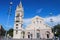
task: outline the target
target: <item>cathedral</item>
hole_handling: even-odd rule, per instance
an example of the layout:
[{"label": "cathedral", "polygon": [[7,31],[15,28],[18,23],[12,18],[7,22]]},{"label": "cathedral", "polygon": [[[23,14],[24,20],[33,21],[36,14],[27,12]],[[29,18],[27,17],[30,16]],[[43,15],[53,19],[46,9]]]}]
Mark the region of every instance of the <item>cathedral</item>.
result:
[{"label": "cathedral", "polygon": [[24,20],[23,22],[24,12],[23,7],[21,1],[20,4],[16,7],[15,14],[14,26],[13,37],[15,39],[21,39],[25,38],[26,39],[30,38],[34,39],[39,38],[44,39],[42,38],[49,39],[53,38],[54,35],[53,35],[51,27],[44,22],[44,19],[39,16],[36,16],[31,19],[31,23],[28,25],[27,26],[24,30],[23,25]]}]

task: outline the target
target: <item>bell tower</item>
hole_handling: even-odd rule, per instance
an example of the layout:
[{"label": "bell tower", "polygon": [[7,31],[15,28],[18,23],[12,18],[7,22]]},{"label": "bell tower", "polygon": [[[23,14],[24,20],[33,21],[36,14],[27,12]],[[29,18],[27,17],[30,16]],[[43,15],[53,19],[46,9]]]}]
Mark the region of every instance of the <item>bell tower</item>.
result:
[{"label": "bell tower", "polygon": [[14,26],[13,37],[14,39],[18,39],[22,38],[22,35],[21,34],[23,30],[22,26],[23,24],[23,13],[24,13],[21,1],[20,2],[20,3],[17,7],[15,13],[15,19]]}]

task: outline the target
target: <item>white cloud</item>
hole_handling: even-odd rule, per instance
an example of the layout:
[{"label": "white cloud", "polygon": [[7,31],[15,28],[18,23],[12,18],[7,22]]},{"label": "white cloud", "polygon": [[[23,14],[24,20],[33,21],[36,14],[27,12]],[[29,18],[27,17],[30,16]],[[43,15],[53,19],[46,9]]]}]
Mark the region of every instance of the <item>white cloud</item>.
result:
[{"label": "white cloud", "polygon": [[[46,23],[52,26],[53,24],[53,26],[59,23],[60,23],[60,14],[56,16],[54,16],[50,17],[52,16],[43,18]],[[31,23],[31,19],[33,18],[27,18],[25,19],[24,20],[24,25],[26,26]],[[50,22],[51,17],[53,19],[53,23]]]},{"label": "white cloud", "polygon": [[[52,26],[59,24],[60,24],[60,14],[56,16],[53,16],[44,18],[45,22]],[[52,24],[50,21],[52,20],[49,19],[53,19],[53,20]]]},{"label": "white cloud", "polygon": [[38,9],[37,8],[36,13],[42,13],[40,12],[44,9],[40,8],[42,9]]},{"label": "white cloud", "polygon": [[23,20],[24,26],[26,26],[31,23],[31,18],[27,18]]}]

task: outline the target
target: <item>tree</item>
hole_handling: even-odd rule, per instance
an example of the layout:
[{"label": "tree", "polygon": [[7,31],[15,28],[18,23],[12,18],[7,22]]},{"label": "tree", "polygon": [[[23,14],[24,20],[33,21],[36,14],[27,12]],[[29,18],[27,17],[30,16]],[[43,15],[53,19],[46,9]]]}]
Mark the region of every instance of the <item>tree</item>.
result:
[{"label": "tree", "polygon": [[55,25],[53,29],[54,29],[54,31],[55,33],[56,31],[55,36],[59,36],[60,34],[60,24],[56,25]]},{"label": "tree", "polygon": [[12,38],[13,36],[13,29],[12,28],[8,30],[7,34],[9,34]]}]

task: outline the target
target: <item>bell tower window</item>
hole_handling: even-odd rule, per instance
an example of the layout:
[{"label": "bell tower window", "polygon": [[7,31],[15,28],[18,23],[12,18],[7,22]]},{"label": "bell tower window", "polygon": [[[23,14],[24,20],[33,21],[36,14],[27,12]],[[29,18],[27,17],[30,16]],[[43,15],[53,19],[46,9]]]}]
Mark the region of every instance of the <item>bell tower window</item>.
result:
[{"label": "bell tower window", "polygon": [[17,19],[16,22],[19,22]]},{"label": "bell tower window", "polygon": [[15,28],[18,29],[18,27]]},{"label": "bell tower window", "polygon": [[20,15],[19,12],[16,16],[17,17],[21,16]]},{"label": "bell tower window", "polygon": [[18,26],[18,24],[15,25]]}]

